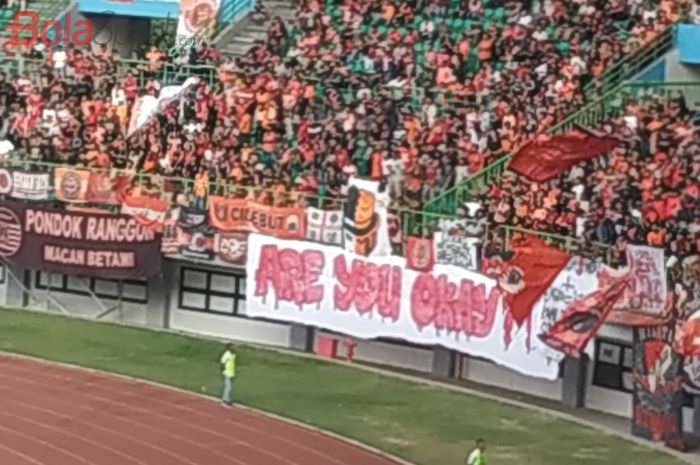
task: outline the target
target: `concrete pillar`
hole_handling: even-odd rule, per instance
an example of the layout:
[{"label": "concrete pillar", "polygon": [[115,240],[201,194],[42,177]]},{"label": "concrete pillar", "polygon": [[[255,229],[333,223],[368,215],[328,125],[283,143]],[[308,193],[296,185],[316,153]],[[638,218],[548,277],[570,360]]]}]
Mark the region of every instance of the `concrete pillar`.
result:
[{"label": "concrete pillar", "polygon": [[29,271],[13,266],[6,266],[6,306],[8,307],[23,308],[28,306],[29,302],[29,295],[24,291],[23,286],[30,289],[30,280]]},{"label": "concrete pillar", "polygon": [[148,297],[146,317],[146,325],[157,328],[169,328],[169,316],[171,292],[171,272],[170,268],[166,266],[163,270],[162,274],[149,278],[147,282],[148,290]]},{"label": "concrete pillar", "polygon": [[432,374],[444,378],[454,378],[455,366],[457,357],[455,352],[442,347],[435,347],[433,350]]},{"label": "concrete pillar", "polygon": [[694,435],[700,435],[700,396],[693,396],[693,408],[692,427],[692,431]]},{"label": "concrete pillar", "polygon": [[313,352],[315,332],[314,327],[298,324],[291,324],[290,343],[290,349],[305,352]]},{"label": "concrete pillar", "polygon": [[566,357],[564,361],[564,369],[562,383],[562,404],[571,408],[581,408],[585,406],[585,397],[587,373],[588,361],[587,355],[583,354],[580,358]]}]

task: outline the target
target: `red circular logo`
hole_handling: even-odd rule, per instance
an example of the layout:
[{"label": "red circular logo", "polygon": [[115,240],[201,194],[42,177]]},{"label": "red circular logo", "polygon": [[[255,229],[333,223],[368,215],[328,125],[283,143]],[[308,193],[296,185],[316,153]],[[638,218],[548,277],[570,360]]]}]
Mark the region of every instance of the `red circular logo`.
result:
[{"label": "red circular logo", "polygon": [[8,170],[4,169],[0,169],[0,194],[9,194],[12,189],[12,179],[10,174]]},{"label": "red circular logo", "polygon": [[215,19],[217,11],[217,6],[215,2],[211,0],[194,0],[190,6],[184,12],[184,23],[189,32],[199,32],[203,29],[212,25]]},{"label": "red circular logo", "polygon": [[0,207],[0,256],[8,258],[14,256],[19,250],[22,244],[22,229],[20,221],[16,214],[8,208],[4,207]]}]

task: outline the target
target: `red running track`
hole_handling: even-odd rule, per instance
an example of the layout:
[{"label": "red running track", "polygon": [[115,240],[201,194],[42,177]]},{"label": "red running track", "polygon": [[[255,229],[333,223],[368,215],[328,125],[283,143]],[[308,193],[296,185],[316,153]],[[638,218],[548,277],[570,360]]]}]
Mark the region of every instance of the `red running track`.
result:
[{"label": "red running track", "polygon": [[39,361],[0,354],[0,465],[13,465],[398,465],[395,461],[325,434],[240,408],[227,408],[212,400],[139,381]]}]

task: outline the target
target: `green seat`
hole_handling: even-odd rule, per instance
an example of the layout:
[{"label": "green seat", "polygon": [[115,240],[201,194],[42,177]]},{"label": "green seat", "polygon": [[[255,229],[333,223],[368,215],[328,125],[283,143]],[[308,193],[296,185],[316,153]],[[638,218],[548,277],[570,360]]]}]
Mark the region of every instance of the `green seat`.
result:
[{"label": "green seat", "polygon": [[555,46],[560,52],[565,53],[569,53],[570,51],[570,43],[567,41],[558,41]]}]

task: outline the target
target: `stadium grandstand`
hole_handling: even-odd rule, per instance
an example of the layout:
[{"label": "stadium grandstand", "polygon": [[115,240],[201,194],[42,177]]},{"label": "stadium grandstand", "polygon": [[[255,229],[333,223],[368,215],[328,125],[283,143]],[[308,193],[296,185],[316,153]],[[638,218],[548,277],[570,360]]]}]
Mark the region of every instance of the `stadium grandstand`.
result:
[{"label": "stadium grandstand", "polygon": [[[700,2],[696,0],[166,0],[114,6],[107,0],[0,0],[0,307],[32,308],[242,341],[405,370],[553,403],[557,408],[591,410],[631,421],[633,435],[686,451],[690,434],[700,435],[700,175]],[[18,43],[11,27],[18,11],[29,10],[42,21],[55,20],[48,38]],[[78,21],[90,23],[90,43],[76,46],[65,32]]]}]

